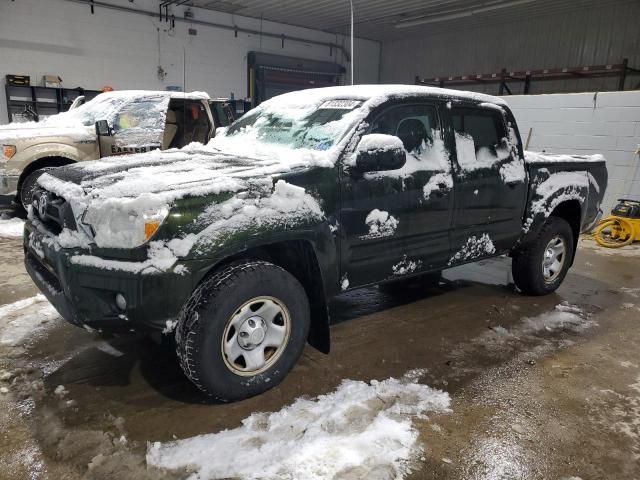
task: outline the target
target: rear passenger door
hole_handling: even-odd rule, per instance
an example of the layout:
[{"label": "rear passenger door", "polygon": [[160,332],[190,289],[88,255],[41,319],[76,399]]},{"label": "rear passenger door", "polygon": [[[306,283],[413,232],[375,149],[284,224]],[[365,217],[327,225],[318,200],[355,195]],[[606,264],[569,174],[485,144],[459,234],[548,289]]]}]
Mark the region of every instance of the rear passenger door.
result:
[{"label": "rear passenger door", "polygon": [[497,106],[484,107],[478,106],[455,106],[450,110],[457,165],[454,177],[454,191],[455,201],[452,234],[452,255],[451,264],[462,263],[511,248],[521,231],[527,188],[524,162],[520,154],[515,133],[508,130],[502,110]]},{"label": "rear passenger door", "polygon": [[340,218],[341,242],[341,274],[351,288],[391,278],[442,268],[449,256],[449,232],[453,203],[450,159],[444,147],[443,137],[435,103],[420,102],[390,106],[373,115],[365,134],[375,133],[399,136],[407,152],[405,166],[396,170],[355,174],[345,167],[341,180],[342,205]]}]

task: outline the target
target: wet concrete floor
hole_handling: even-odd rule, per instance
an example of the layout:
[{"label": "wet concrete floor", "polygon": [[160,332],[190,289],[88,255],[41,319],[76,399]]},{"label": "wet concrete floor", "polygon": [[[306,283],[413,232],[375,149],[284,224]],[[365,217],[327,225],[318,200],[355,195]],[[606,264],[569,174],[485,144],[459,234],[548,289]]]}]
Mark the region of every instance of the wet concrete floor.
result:
[{"label": "wet concrete floor", "polygon": [[[408,479],[638,479],[640,470],[640,254],[601,254],[591,242],[583,240],[573,269],[557,293],[541,298],[519,295],[509,281],[510,260],[503,258],[450,270],[438,288],[427,288],[417,285],[399,294],[385,294],[374,288],[353,291],[336,299],[332,305],[332,352],[328,357],[308,347],[296,367],[279,386],[260,396],[234,404],[218,405],[209,403],[183,376],[170,349],[141,338],[118,338],[106,340],[59,320],[21,346],[0,345],[0,369],[8,373],[2,383],[8,391],[0,396],[0,479],[49,478],[183,478],[187,475],[147,469],[144,458],[147,442],[189,437],[235,427],[254,411],[277,411],[302,396],[311,397],[333,391],[342,379],[365,380],[399,377],[412,368],[429,369],[422,382],[451,394],[451,412],[415,421],[423,451]],[[20,240],[0,238],[0,306],[37,294],[23,268]],[[563,301],[580,308],[587,320],[584,328],[527,328],[526,318],[550,312]]]}]

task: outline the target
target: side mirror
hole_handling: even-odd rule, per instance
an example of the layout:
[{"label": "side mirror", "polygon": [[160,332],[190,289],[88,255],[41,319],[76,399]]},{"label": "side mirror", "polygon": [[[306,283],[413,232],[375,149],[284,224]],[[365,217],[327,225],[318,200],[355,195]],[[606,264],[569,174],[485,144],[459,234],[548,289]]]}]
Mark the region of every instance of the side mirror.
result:
[{"label": "side mirror", "polygon": [[360,173],[376,171],[397,170],[406,164],[406,153],[402,141],[396,136],[381,134],[369,134],[363,136],[357,148],[355,155],[355,169]]},{"label": "side mirror", "polygon": [[107,121],[108,120],[100,120],[95,123],[96,136],[111,136],[112,132]]}]

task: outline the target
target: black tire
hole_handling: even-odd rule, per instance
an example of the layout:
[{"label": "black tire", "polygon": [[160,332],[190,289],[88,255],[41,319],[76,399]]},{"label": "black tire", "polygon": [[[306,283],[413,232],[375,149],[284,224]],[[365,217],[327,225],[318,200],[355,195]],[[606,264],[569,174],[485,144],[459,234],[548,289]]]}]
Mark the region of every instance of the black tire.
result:
[{"label": "black tire", "polygon": [[[552,216],[547,219],[536,239],[513,253],[512,272],[515,284],[524,294],[537,296],[544,295],[554,292],[562,283],[572,262],[574,251],[574,236],[571,227],[567,221],[561,218]],[[560,239],[564,242],[565,250],[561,267],[552,278],[545,277],[543,262],[547,248],[552,240]]]},{"label": "black tire", "polygon": [[[310,324],[310,308],[304,288],[294,276],[276,265],[262,261],[242,261],[228,266],[208,278],[196,288],[180,313],[176,330],[176,351],[181,367],[188,378],[202,391],[219,401],[227,402],[247,398],[261,393],[277,385],[293,367],[302,353],[307,340]],[[269,297],[285,307],[281,315],[289,314],[289,334],[268,360],[264,370],[253,374],[244,372],[238,373],[232,369],[240,367],[230,364],[223,345],[223,339],[226,331],[228,340],[233,318],[237,318],[241,307],[256,298]],[[233,337],[240,344],[239,336],[245,332],[233,332]]]},{"label": "black tire", "polygon": [[435,271],[409,278],[379,284],[378,287],[381,292],[389,294],[401,294],[406,292],[408,288],[415,287],[437,287],[442,276],[442,271]]},{"label": "black tire", "polygon": [[27,177],[22,181],[18,195],[22,208],[27,211],[28,207],[31,203],[34,190],[37,186],[37,180],[40,176],[52,168],[50,167],[35,170],[27,175]]}]

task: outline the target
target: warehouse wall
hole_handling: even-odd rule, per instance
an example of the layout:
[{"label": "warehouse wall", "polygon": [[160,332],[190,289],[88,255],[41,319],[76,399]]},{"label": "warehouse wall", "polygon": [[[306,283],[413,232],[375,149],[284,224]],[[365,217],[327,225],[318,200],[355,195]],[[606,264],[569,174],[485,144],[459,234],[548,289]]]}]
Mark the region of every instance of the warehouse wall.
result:
[{"label": "warehouse wall", "polygon": [[[211,96],[227,96],[233,91],[238,99],[247,95],[246,68],[247,51],[262,51],[276,54],[341,63],[349,70],[349,66],[342,54],[323,46],[287,41],[282,49],[281,40],[239,33],[234,38],[234,32],[193,24],[199,33],[196,37],[187,35],[188,24],[178,21],[174,31],[168,31],[169,25],[155,18],[97,7],[95,15],[91,15],[89,6],[60,0],[0,0],[0,85],[4,85],[4,76],[9,73],[30,75],[38,85],[43,74],[57,74],[63,78],[65,87],[72,88],[78,86],[90,89],[99,89],[106,84],[118,89],[164,89],[168,85],[183,85],[183,47],[186,51],[186,89],[207,91]],[[349,40],[332,34],[270,22],[259,20],[192,8],[196,19],[276,33],[347,45]],[[380,44],[372,41],[357,39],[355,46],[358,57],[354,76],[357,83],[377,83]],[[158,0],[105,0],[110,3],[156,12],[159,4]],[[0,125],[7,122],[5,96],[0,94]],[[156,67],[160,64],[169,74],[163,82],[158,79]],[[183,17],[184,7],[174,7],[175,17]]]},{"label": "warehouse wall", "polygon": [[606,158],[609,176],[609,182],[603,206],[606,214],[618,198],[640,199],[640,91],[632,92],[615,92],[514,96],[504,97],[514,112],[524,143],[531,128],[531,136],[528,150],[558,153],[603,154]]},{"label": "warehouse wall", "polygon": [[[616,64],[628,57],[630,66],[640,68],[640,30],[638,26],[640,1],[619,0],[616,4],[600,8],[576,10],[562,14],[536,17],[499,24],[486,24],[479,27],[459,30],[454,21],[423,26],[425,34],[418,38],[407,38],[383,43],[381,67],[381,82],[414,83],[415,76],[432,77],[500,72],[502,68],[517,70],[570,67],[586,65]],[[601,79],[533,82],[531,93],[546,93],[617,90],[617,78]],[[470,85],[459,88],[498,94],[498,84],[488,85]],[[640,75],[635,74],[626,80],[627,89],[640,88]],[[510,83],[513,93],[522,93],[523,83]]]}]

